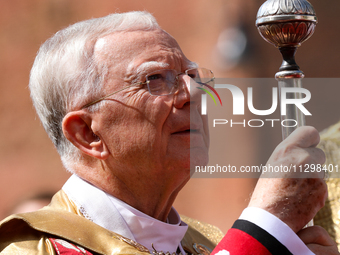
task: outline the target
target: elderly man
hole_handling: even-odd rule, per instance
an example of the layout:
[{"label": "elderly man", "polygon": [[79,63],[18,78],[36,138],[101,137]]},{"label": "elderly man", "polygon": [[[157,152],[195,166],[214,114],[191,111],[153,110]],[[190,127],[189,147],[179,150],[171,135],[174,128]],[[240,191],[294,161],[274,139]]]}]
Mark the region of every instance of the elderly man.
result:
[{"label": "elderly man", "polygon": [[[11,216],[3,221],[0,230],[0,251],[4,254],[184,254],[209,254],[220,234],[214,227],[203,225],[199,230],[197,222],[189,219],[190,227],[182,221],[172,205],[178,193],[190,178],[190,159],[200,166],[208,162],[208,148],[209,140],[206,121],[199,113],[199,96],[189,91],[189,83],[196,79],[212,82],[213,78],[211,71],[197,66],[186,58],[175,40],[161,29],[150,14],[141,12],[123,13],[77,23],[59,32],[41,46],[31,72],[30,85],[32,99],[45,129],[55,145],[67,170],[74,174],[54,197],[50,205],[36,212]],[[319,254],[337,254],[336,248],[325,233],[316,227],[299,232],[323,205],[326,195],[326,185],[321,178],[301,179],[260,179],[249,206],[217,247],[214,253],[229,254],[313,254],[302,241]],[[313,128],[303,128],[296,132],[278,147],[269,160],[270,165],[323,164],[324,154],[315,147],[320,137]],[[313,177],[323,177],[317,173]]]}]

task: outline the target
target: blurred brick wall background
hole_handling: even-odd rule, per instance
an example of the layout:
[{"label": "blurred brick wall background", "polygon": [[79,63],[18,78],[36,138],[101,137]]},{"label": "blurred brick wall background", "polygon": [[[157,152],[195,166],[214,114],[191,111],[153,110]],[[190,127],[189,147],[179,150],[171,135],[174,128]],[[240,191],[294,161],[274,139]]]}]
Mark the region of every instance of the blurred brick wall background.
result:
[{"label": "blurred brick wall background", "polygon": [[[28,87],[29,72],[39,45],[60,29],[72,23],[89,18],[102,16],[115,12],[122,12],[134,10],[145,10],[153,13],[160,25],[177,39],[187,57],[205,67],[211,68],[217,77],[273,77],[280,65],[281,58],[277,49],[263,41],[258,34],[254,24],[257,11],[263,0],[216,0],[212,1],[200,0],[130,0],[126,1],[106,0],[0,0],[0,141],[0,218],[5,217],[19,200],[26,196],[43,191],[54,191],[59,190],[69,175],[62,167],[58,155],[39,122],[30,101]],[[175,205],[180,213],[214,224],[226,231],[245,206],[255,183],[255,179],[193,179],[184,189]],[[312,1],[317,13],[319,21],[315,35],[298,50],[297,61],[307,77],[339,77],[339,38],[340,24],[338,20],[338,14],[340,10],[340,2],[333,0]],[[230,137],[230,144],[249,143],[248,149],[242,152],[235,150],[235,146],[223,152],[223,156],[236,158],[240,163],[250,165],[260,162],[264,163],[270,152],[280,140],[280,134],[266,134],[265,140],[262,134],[240,130],[238,136]],[[311,123],[321,130],[337,121],[340,110],[325,112],[321,122]],[[334,91],[332,96],[336,98],[339,91]],[[241,51],[238,55],[226,54]],[[263,139],[259,150],[259,138]],[[240,48],[246,42],[245,48]]]}]

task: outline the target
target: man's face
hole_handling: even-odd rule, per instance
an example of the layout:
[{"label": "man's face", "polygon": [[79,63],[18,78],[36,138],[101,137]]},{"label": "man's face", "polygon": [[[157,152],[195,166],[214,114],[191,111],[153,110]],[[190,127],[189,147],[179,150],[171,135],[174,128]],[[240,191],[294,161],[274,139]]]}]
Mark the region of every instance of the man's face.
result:
[{"label": "man's face", "polygon": [[[179,75],[179,91],[173,95],[163,96],[151,96],[146,86],[137,85],[122,91],[108,98],[97,114],[98,124],[95,131],[101,138],[109,150],[111,155],[108,161],[109,166],[118,175],[142,178],[146,176],[157,181],[166,178],[180,182],[189,179],[190,173],[190,158],[197,165],[205,165],[208,160],[208,147],[209,141],[206,121],[200,116],[200,96],[190,97],[189,89],[190,77],[183,75]],[[104,88],[107,94],[111,93],[134,83],[145,82],[145,76],[157,70],[166,69],[175,69],[179,74],[194,66],[184,55],[175,40],[165,32],[160,30],[148,31],[119,32],[98,40],[95,47],[95,57],[98,63],[103,63],[108,69],[108,75]]]}]

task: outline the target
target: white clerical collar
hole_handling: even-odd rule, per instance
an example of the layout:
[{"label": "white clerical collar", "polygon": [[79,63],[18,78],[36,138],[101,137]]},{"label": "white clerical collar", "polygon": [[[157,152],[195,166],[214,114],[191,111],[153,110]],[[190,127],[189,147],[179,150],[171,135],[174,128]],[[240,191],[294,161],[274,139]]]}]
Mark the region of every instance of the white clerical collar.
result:
[{"label": "white clerical collar", "polygon": [[152,243],[157,251],[171,252],[170,253],[176,252],[180,242],[183,238],[186,232],[188,227],[185,223],[181,221],[180,217],[177,212],[173,207],[169,214],[167,223],[157,220],[139,211],[125,203],[111,196],[111,198],[116,207],[128,225],[135,238],[135,241],[147,247],[151,251],[153,250]]},{"label": "white clerical collar", "polygon": [[153,252],[152,243],[157,251],[163,251],[172,253],[176,251],[188,228],[186,224],[180,220],[180,217],[174,208],[171,209],[168,218],[168,224],[153,218],[139,211],[120,200],[108,194],[78,177],[76,175],[72,175],[62,188],[69,198],[74,202],[85,217],[97,224],[111,231],[133,240],[141,244]]}]

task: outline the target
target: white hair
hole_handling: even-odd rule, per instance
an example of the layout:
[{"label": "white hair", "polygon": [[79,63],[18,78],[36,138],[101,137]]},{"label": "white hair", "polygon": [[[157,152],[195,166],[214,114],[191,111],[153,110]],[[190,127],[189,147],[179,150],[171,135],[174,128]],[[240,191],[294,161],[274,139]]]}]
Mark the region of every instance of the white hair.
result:
[{"label": "white hair", "polygon": [[107,70],[103,63],[97,63],[94,61],[93,50],[98,39],[115,32],[143,30],[151,30],[160,28],[155,19],[151,14],[144,12],[130,12],[119,14],[112,14],[104,17],[92,19],[80,22],[70,26],[58,32],[44,43],[40,48],[35,60],[31,71],[29,85],[31,93],[31,98],[45,130],[56,147],[67,170],[72,172],[71,165],[81,158],[81,154],[75,146],[67,140],[62,131],[62,122],[65,115],[70,111],[80,107],[90,100],[98,98],[101,94],[103,90],[103,83]]}]

